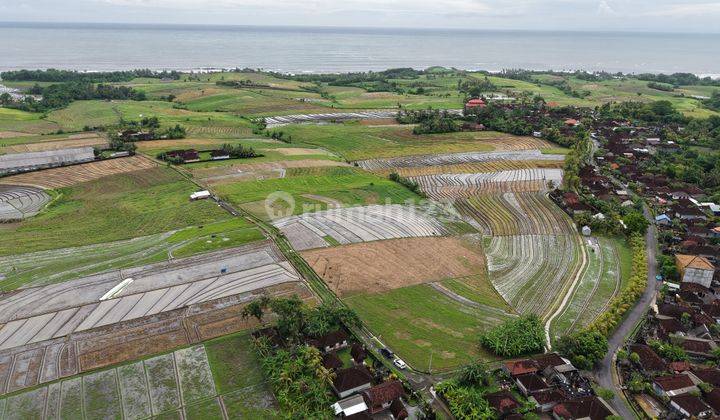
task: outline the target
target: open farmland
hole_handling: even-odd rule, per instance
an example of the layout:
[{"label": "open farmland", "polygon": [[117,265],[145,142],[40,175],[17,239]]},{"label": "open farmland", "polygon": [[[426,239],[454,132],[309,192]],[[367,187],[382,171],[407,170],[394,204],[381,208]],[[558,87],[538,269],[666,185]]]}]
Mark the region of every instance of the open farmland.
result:
[{"label": "open farmland", "polygon": [[343,299],[347,304],[358,313],[361,318],[381,341],[415,369],[426,371],[430,368],[435,372],[456,368],[464,364],[477,360],[488,361],[494,360],[493,356],[483,350],[477,343],[478,334],[491,328],[513,316],[502,311],[506,308],[504,301],[493,291],[486,295],[498,305],[494,308],[485,306],[477,308],[463,304],[434,289],[431,285],[421,284],[378,293],[362,293]]},{"label": "open farmland", "polygon": [[465,240],[454,237],[441,237],[439,238],[407,238],[354,244],[336,247],[304,251],[300,254],[324,280],[332,290],[341,296],[348,296],[360,293],[378,293],[406,286],[485,273],[485,260],[481,250]]},{"label": "open farmland", "polygon": [[33,216],[41,211],[46,204],[50,201],[51,197],[43,191],[36,188],[19,186],[6,186],[0,185],[0,223],[21,220],[25,218]]},{"label": "open farmland", "polygon": [[430,197],[437,200],[452,199],[486,193],[518,192],[547,191],[549,182],[557,186],[561,184],[563,172],[561,169],[525,169],[486,173],[458,174],[445,174],[410,177],[412,181],[417,182],[422,190]]},{"label": "open farmland", "polygon": [[[244,386],[226,390],[219,389],[215,384],[222,378],[213,372],[216,364],[222,364],[226,355],[217,351],[228,341],[238,346],[236,359],[254,361],[247,336],[232,336],[218,343],[213,341],[120,366],[67,379],[30,391],[17,394],[0,400],[0,408],[4,405],[5,411],[0,410],[0,417],[5,419],[42,418],[109,418],[139,419],[165,415],[179,415],[189,419],[224,419],[239,418],[237,414],[250,414],[264,419],[274,414],[274,398],[263,382],[262,378],[255,375],[244,381]],[[239,373],[240,367],[223,363],[222,367],[230,373]],[[253,400],[238,400],[237,395],[253,396]],[[252,370],[253,366],[246,363],[244,367]]]},{"label": "open farmland", "polygon": [[114,242],[12,255],[0,257],[0,275],[5,277],[0,282],[0,290],[10,290],[21,287],[46,285],[110,270],[164,261],[174,257],[181,257],[228,248],[263,239],[263,234],[258,228],[241,218],[234,218],[192,227]]},{"label": "open farmland", "polygon": [[335,209],[305,214],[277,220],[273,224],[281,230],[288,238],[294,249],[299,250],[304,250],[329,246],[335,243],[343,245],[353,243],[409,237],[439,236],[448,232],[444,225],[420,208],[400,205],[386,205]]},{"label": "open farmland", "polygon": [[53,189],[72,186],[77,184],[96,180],[103,177],[147,169],[156,168],[157,164],[150,160],[139,156],[131,156],[133,157],[119,158],[92,162],[66,167],[53,168],[41,171],[32,172],[0,178],[0,184],[33,186],[45,189]]},{"label": "open farmland", "polygon": [[[382,159],[373,159],[356,162],[358,166],[371,171],[381,171],[407,169],[418,169],[428,167],[438,167],[444,171],[435,173],[457,173],[452,170],[456,166],[462,168],[462,165],[469,165],[481,163],[501,165],[505,163],[524,162],[560,162],[564,161],[564,155],[545,154],[535,148],[518,151],[490,152],[472,152],[445,154],[410,156]],[[469,171],[463,170],[459,173],[465,173]],[[490,171],[477,171],[481,173]]]},{"label": "open farmland", "polygon": [[[337,201],[348,206],[376,204],[384,203],[391,204],[419,200],[418,196],[403,186],[384,178],[354,168],[344,167],[335,168],[309,168],[313,171],[299,171],[294,174],[287,172],[284,178],[230,183],[216,185],[214,189],[227,201],[240,206],[262,218],[278,218],[300,214],[310,211],[324,210],[328,208],[327,200],[317,200],[318,196]],[[289,204],[283,199],[266,203],[266,199],[278,191],[285,193],[282,197],[287,199],[291,197],[295,204],[292,213],[288,213]],[[270,207],[271,214],[267,213],[266,204]]]},{"label": "open farmland", "polygon": [[[0,255],[6,255],[108,242],[165,232],[179,228],[222,220],[229,216],[212,201],[189,202],[189,195],[197,189],[173,170],[165,167],[156,168],[103,177],[92,181],[57,190],[59,197],[39,215],[3,229],[3,239],[0,243]],[[10,180],[15,177],[8,177],[3,180]]]},{"label": "open farmland", "polygon": [[256,321],[241,318],[243,306],[262,294],[281,296],[296,294],[305,299],[313,298],[292,268],[273,245],[265,241],[243,247],[165,263],[108,272],[55,285],[20,290],[1,300],[0,355],[0,393],[8,393],[60,378],[126,361],[241,330],[255,325]]},{"label": "open farmland", "polygon": [[488,194],[478,195],[465,199],[456,201],[456,206],[462,214],[469,218],[484,234],[492,236],[519,235],[524,234],[541,234],[552,235],[559,234],[574,235],[576,231],[570,219],[544,194],[534,193],[506,193],[492,195]]},{"label": "open farmland", "polygon": [[621,268],[623,255],[628,253],[627,247],[622,241],[605,238],[590,238],[585,240],[583,246],[588,247],[588,264],[577,286],[573,291],[568,304],[551,325],[551,337],[557,337],[584,327],[591,323],[603,312],[610,300],[620,292],[623,278],[629,275],[627,268]]},{"label": "open farmland", "polygon": [[311,145],[332,151],[349,161],[405,156],[473,152],[505,151],[535,149],[551,147],[549,142],[531,137],[514,136],[490,131],[416,135],[412,133],[413,127],[405,125],[395,126],[372,126],[350,123],[328,125],[290,125],[279,129],[292,137],[294,143]]},{"label": "open farmland", "polygon": [[350,166],[346,163],[330,160],[304,159],[298,160],[286,160],[274,162],[260,163],[233,163],[220,166],[199,167],[198,165],[193,165],[186,168],[192,173],[194,177],[210,184],[215,184],[230,183],[239,181],[256,180],[260,180],[272,178],[284,178],[288,169],[303,168],[316,168]]},{"label": "open farmland", "polygon": [[404,167],[393,167],[371,171],[379,175],[388,176],[394,172],[401,176],[406,178],[430,175],[446,174],[451,173],[455,174],[472,173],[485,173],[537,168],[544,169],[562,169],[564,165],[563,160],[541,160],[502,160],[472,163],[424,166]]},{"label": "open farmland", "polygon": [[106,147],[108,143],[107,139],[95,133],[83,133],[63,137],[47,136],[38,137],[32,136],[19,137],[20,141],[9,142],[10,144],[4,145],[4,142],[0,142],[0,153],[22,153],[57,150],[70,148],[87,147]]},{"label": "open farmland", "polygon": [[580,237],[576,235],[517,235],[492,237],[489,244],[486,248],[489,276],[493,284],[501,295],[509,302],[514,309],[523,314],[534,313],[544,316],[549,314],[569,289],[577,272],[581,269],[581,254]]}]

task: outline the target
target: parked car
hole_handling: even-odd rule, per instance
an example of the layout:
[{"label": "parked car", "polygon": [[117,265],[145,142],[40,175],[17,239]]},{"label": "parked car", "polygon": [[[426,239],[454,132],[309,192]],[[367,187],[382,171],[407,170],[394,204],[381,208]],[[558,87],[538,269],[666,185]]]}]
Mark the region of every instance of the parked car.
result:
[{"label": "parked car", "polygon": [[380,352],[385,358],[389,359],[391,359],[394,357],[394,353],[388,349],[386,348],[382,348],[381,350],[380,348]]},{"label": "parked car", "polygon": [[406,369],[407,367],[406,363],[402,360],[398,358],[394,360],[393,364],[398,368],[402,370]]}]

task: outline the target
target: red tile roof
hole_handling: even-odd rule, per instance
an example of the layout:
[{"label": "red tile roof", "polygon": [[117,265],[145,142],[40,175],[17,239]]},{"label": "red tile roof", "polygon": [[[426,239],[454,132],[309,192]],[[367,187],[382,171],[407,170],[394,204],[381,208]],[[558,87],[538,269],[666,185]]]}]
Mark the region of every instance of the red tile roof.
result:
[{"label": "red tile roof", "polygon": [[699,398],[699,397],[691,395],[681,395],[672,397],[671,396],[671,401],[678,405],[692,416],[698,416],[711,410],[712,409]]},{"label": "red tile roof", "polygon": [[505,362],[505,366],[512,377],[529,373],[534,373],[540,370],[538,364],[534,360],[528,359],[520,360]]},{"label": "red tile roof", "polygon": [[642,344],[637,344],[630,346],[630,353],[637,353],[640,358],[640,365],[644,370],[654,372],[660,372],[665,370],[666,365],[662,358],[651,348],[649,346]]},{"label": "red tile roof", "polygon": [[709,368],[705,369],[701,369],[693,370],[692,373],[704,382],[708,383],[716,387],[720,387],[720,370],[713,368]]},{"label": "red tile roof", "polygon": [[694,386],[694,384],[688,375],[682,374],[676,375],[669,375],[657,377],[653,381],[663,390],[667,392],[681,389]]},{"label": "red tile roof", "polygon": [[603,420],[613,414],[601,400],[594,396],[590,396],[569,401],[565,401],[557,405],[552,409],[556,417],[563,419],[568,419],[589,418],[592,420]]},{"label": "red tile roof", "polygon": [[368,406],[373,407],[388,403],[404,395],[404,390],[402,384],[396,380],[391,380],[362,391],[362,394]]},{"label": "red tile roof", "polygon": [[510,392],[506,391],[501,391],[490,394],[485,395],[485,398],[492,407],[500,414],[506,414],[515,410],[520,407],[518,402]]},{"label": "red tile roof", "polygon": [[372,376],[366,367],[359,366],[349,368],[340,370],[337,373],[333,383],[334,388],[339,392],[343,392],[365,385],[372,383]]}]

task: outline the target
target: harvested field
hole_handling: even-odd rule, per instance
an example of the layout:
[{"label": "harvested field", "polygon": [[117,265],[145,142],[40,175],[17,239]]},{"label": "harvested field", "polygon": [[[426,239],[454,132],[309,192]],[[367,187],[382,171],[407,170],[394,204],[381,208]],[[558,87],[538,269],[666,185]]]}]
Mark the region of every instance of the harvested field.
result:
[{"label": "harvested field", "polygon": [[410,179],[418,183],[421,189],[431,198],[439,200],[461,198],[486,193],[519,192],[542,191],[547,190],[549,181],[556,185],[562,184],[563,171],[559,169],[524,169],[489,173],[461,174],[446,174],[411,177]]},{"label": "harvested field", "polygon": [[0,223],[21,220],[25,218],[33,216],[41,211],[46,204],[50,201],[50,196],[43,191],[39,189],[31,187],[15,186],[6,186],[0,185]]},{"label": "harvested field", "polygon": [[555,235],[565,234],[569,235],[578,234],[570,218],[545,195],[537,193],[505,193],[494,195],[485,194],[458,200],[455,204],[458,209],[472,224],[486,235],[497,236],[534,234]]},{"label": "harvested field", "polygon": [[0,131],[0,139],[4,139],[20,137],[32,136],[32,134],[28,133],[13,131]]},{"label": "harvested field", "polygon": [[339,121],[344,121],[370,119],[372,120],[383,119],[394,119],[398,111],[387,111],[381,110],[379,111],[349,112],[340,112],[320,114],[306,114],[290,115],[271,117],[266,117],[265,121],[268,127],[271,128],[290,124],[307,123],[317,123]]},{"label": "harvested field", "polygon": [[311,148],[286,147],[271,149],[283,155],[292,156],[302,156],[324,154],[334,156],[333,154],[323,149]]},{"label": "harvested field", "polygon": [[90,133],[90,136],[74,135],[64,139],[54,139],[50,141],[45,141],[5,146],[0,148],[0,153],[23,153],[32,152],[51,151],[71,148],[88,147],[106,147],[108,143],[107,139],[96,134]]},{"label": "harvested field", "polygon": [[485,273],[485,259],[479,248],[455,237],[441,238],[410,238],[355,244],[338,247],[305,251],[301,253],[308,263],[325,281],[331,289],[340,296],[348,296],[361,293],[379,293],[398,288],[418,284]]},{"label": "harvested field", "polygon": [[156,163],[146,158],[138,156],[112,159],[64,167],[50,169],[0,178],[0,184],[32,186],[45,189],[52,189],[71,186],[76,184],[95,180],[109,175],[113,175],[157,167]]},{"label": "harvested field", "polygon": [[[334,243],[345,244],[409,237],[439,236],[447,233],[447,229],[438,221],[418,207],[414,207],[398,205],[385,205],[335,209],[305,214],[277,220],[273,224],[287,236],[294,249],[299,250],[304,250],[329,246]],[[328,237],[332,238],[329,242]]]},{"label": "harvested field", "polygon": [[429,175],[447,174],[482,173],[499,172],[509,170],[516,170],[537,168],[546,169],[554,168],[562,169],[565,163],[561,160],[501,160],[495,161],[460,164],[393,168],[378,170],[373,170],[373,172],[381,175],[388,176],[394,172],[405,178]]},{"label": "harvested field", "polygon": [[[299,281],[298,277],[290,265],[286,263],[277,250],[265,241],[240,248],[154,265],[105,273],[59,284],[37,288],[24,289],[0,301],[0,321],[5,323],[0,329],[0,350],[64,336],[72,333],[152,315],[171,310],[286,282]],[[226,269],[222,276],[220,268]],[[111,298],[106,294],[112,290]]]},{"label": "harvested field", "polygon": [[263,163],[254,163],[236,164],[203,168],[189,168],[193,176],[211,184],[216,184],[247,180],[257,180],[271,178],[283,178],[287,169],[298,168],[319,168],[345,166],[349,166],[349,164],[342,162],[329,160],[309,159],[302,159],[300,160],[294,160]]},{"label": "harvested field", "polygon": [[580,268],[580,237],[576,235],[518,235],[514,236],[498,236],[490,238],[490,244],[486,248],[489,276],[491,281],[498,291],[518,312],[523,314],[536,313],[542,317],[550,314],[554,308],[556,301],[564,297],[575,275]]},{"label": "harvested field", "polygon": [[[431,166],[459,165],[475,163],[517,161],[564,161],[564,155],[548,154],[543,154],[540,150],[534,149],[527,150],[488,152],[471,152],[444,154],[411,156],[391,158],[365,160],[354,162],[359,166],[367,170],[374,171],[378,171],[397,170],[397,168],[413,168]],[[453,172],[437,172],[440,173],[455,173]]]}]

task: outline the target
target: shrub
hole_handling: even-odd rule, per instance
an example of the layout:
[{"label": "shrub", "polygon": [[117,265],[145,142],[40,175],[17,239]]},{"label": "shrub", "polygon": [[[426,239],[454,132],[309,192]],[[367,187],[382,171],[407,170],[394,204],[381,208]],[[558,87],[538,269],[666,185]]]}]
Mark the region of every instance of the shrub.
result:
[{"label": "shrub", "polygon": [[505,357],[514,357],[522,355],[535,353],[543,351],[545,342],[545,335],[542,323],[537,315],[532,314],[515,319],[510,320],[492,329],[486,333],[480,336],[480,342],[482,346],[497,355]]},{"label": "shrub", "polygon": [[562,354],[570,359],[575,366],[581,369],[590,370],[598,364],[604,357],[608,350],[608,342],[606,337],[598,331],[591,331],[585,330],[573,334],[564,336],[559,339],[556,345],[557,350]]}]

